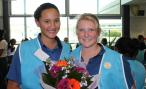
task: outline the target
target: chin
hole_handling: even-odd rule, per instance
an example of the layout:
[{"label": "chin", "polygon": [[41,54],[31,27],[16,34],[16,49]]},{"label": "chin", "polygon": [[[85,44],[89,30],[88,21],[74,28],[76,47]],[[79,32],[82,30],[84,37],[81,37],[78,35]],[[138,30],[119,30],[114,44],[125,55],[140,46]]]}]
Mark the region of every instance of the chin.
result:
[{"label": "chin", "polygon": [[57,36],[49,36],[49,38],[53,39]]},{"label": "chin", "polygon": [[54,38],[58,35],[54,34],[49,34],[48,37],[53,38]]},{"label": "chin", "polygon": [[84,48],[88,48],[92,46],[90,45],[83,45]]}]

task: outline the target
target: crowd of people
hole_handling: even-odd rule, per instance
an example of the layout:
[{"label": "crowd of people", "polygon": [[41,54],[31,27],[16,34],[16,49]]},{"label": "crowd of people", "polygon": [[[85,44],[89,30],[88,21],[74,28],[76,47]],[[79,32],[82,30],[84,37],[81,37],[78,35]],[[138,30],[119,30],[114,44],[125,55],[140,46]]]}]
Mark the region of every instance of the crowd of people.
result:
[{"label": "crowd of people", "polygon": [[6,87],[6,81],[7,67],[7,54],[8,44],[6,40],[4,38],[4,31],[2,30],[0,30],[0,89],[5,89]]},{"label": "crowd of people", "polygon": [[[34,13],[34,16],[36,24],[40,29],[40,32],[36,38],[22,42],[17,48],[16,51],[14,46],[16,43],[16,39],[11,39],[9,43],[6,42],[3,37],[3,33],[2,35],[0,31],[0,89],[6,89],[6,84],[8,89],[43,89],[40,83],[41,75],[43,73],[46,71],[45,65],[44,65],[43,61],[49,58],[54,61],[63,60],[64,58],[68,59],[69,58],[73,58],[75,63],[80,63],[85,66],[90,75],[93,76],[95,85],[92,89],[144,89],[144,85],[146,76],[146,72],[143,64],[144,62],[144,56],[143,54],[146,47],[144,43],[144,39],[140,37],[140,41],[137,39],[122,37],[118,39],[115,45],[115,50],[108,48],[106,39],[103,39],[102,43],[98,42],[98,38],[100,37],[101,29],[100,25],[99,20],[94,14],[88,13],[82,14],[77,21],[76,28],[76,32],[79,43],[78,47],[76,49],[72,50],[67,38],[62,42],[57,35],[60,29],[60,13],[58,9],[54,4],[50,3],[43,3],[38,7]],[[8,54],[9,59],[7,64],[7,57],[6,52],[8,50],[9,56]],[[142,55],[143,59],[139,57],[138,55]],[[9,65],[9,70],[8,70],[6,65]],[[142,59],[140,61],[137,59]],[[97,78],[98,75],[98,80]]]},{"label": "crowd of people", "polygon": [[145,68],[143,64],[139,61],[137,59],[137,55],[139,51],[139,49],[141,46],[138,39],[134,38],[130,38],[122,37],[118,39],[115,45],[115,50],[122,54],[123,54],[123,58],[125,58],[128,62],[130,65],[131,71],[136,84],[136,89],[144,89],[146,74]]},{"label": "crowd of people", "polygon": [[16,40],[14,39],[12,39],[8,42],[6,41],[4,37],[4,32],[5,34],[4,30],[0,30],[0,89],[6,89],[7,81],[6,77],[9,67],[10,63],[11,65],[12,58],[15,52],[15,51],[16,47],[15,49]]}]

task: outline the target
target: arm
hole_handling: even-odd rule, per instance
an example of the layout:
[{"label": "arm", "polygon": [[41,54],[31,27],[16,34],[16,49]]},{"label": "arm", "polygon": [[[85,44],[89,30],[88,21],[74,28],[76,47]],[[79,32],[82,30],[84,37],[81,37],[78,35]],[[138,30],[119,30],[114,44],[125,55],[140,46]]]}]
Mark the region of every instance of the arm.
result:
[{"label": "arm", "polygon": [[7,89],[20,89],[19,84],[17,82],[10,80],[8,80],[8,82]]},{"label": "arm", "polygon": [[134,83],[134,84],[133,84],[131,89],[136,89],[136,82],[135,84],[136,81]]}]

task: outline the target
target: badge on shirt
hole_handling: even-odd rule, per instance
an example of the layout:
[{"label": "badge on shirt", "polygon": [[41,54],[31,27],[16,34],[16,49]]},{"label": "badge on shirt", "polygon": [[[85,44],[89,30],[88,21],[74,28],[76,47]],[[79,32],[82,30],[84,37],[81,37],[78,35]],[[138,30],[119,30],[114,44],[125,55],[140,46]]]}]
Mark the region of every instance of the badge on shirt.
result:
[{"label": "badge on shirt", "polygon": [[109,69],[111,68],[111,63],[109,62],[105,62],[104,64],[104,68]]},{"label": "badge on shirt", "polygon": [[34,54],[34,55],[40,59],[42,61],[46,61],[46,58],[47,60],[50,56],[45,53],[40,47]]}]

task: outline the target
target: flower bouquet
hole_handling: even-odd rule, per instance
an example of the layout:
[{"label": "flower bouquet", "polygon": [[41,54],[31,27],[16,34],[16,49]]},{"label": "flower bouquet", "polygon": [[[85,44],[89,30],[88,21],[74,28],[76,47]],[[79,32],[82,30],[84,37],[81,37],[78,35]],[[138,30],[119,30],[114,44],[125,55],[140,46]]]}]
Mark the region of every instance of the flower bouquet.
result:
[{"label": "flower bouquet", "polygon": [[86,69],[82,67],[78,66],[74,64],[72,59],[68,60],[69,61],[65,60],[60,60],[56,62],[52,61],[49,59],[45,62],[44,62],[46,67],[47,73],[43,73],[42,76],[42,82],[44,83],[41,83],[44,89],[88,89],[88,86],[92,83],[91,78],[93,77],[90,77]]}]

